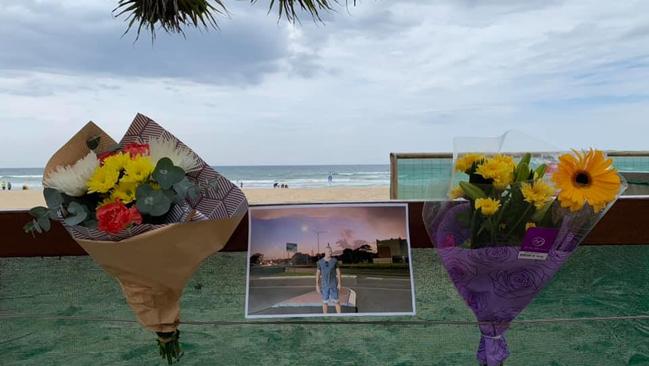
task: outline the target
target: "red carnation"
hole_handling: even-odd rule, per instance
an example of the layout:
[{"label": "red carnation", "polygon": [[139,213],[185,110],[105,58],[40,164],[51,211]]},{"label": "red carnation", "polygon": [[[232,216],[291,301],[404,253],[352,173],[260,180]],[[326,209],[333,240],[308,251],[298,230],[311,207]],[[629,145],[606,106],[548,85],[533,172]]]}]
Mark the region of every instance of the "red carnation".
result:
[{"label": "red carnation", "polygon": [[112,234],[116,234],[133,224],[142,224],[142,217],[136,207],[127,208],[121,201],[117,200],[115,202],[104,205],[98,208],[96,214],[98,222],[98,226],[99,230]]},{"label": "red carnation", "polygon": [[103,165],[105,159],[117,153],[119,151],[108,151],[98,154],[98,158],[101,164]]},{"label": "red carnation", "polygon": [[124,154],[125,153],[129,153],[132,159],[138,155],[149,155],[149,144],[143,144],[131,143],[126,145],[123,149]]}]

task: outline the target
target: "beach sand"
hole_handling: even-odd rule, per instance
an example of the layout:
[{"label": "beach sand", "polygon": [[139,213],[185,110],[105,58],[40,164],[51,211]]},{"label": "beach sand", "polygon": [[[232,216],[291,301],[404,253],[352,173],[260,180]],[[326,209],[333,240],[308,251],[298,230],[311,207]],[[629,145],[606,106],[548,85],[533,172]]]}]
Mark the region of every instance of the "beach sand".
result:
[{"label": "beach sand", "polygon": [[[296,203],[333,202],[354,202],[377,201],[389,201],[389,187],[328,187],[326,188],[300,188],[278,189],[245,189],[243,190],[251,204]],[[0,191],[0,209],[28,209],[35,206],[41,206],[45,205],[41,190],[35,190],[19,191]]]}]

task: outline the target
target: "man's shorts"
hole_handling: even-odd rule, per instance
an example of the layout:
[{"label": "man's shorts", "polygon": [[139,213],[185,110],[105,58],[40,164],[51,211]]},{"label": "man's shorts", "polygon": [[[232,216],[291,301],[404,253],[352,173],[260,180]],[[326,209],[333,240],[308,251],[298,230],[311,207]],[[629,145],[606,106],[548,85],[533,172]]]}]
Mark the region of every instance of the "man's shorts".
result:
[{"label": "man's shorts", "polygon": [[339,302],[339,295],[338,290],[335,286],[334,288],[322,288],[321,291],[321,296],[324,304],[338,304]]}]

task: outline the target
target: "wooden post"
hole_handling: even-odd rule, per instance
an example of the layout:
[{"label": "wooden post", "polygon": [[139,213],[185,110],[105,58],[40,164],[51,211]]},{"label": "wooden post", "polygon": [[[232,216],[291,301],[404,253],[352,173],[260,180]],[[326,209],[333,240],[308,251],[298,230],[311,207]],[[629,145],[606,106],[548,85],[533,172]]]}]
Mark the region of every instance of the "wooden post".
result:
[{"label": "wooden post", "polygon": [[396,153],[391,153],[390,156],[390,199],[393,200],[398,199],[398,158]]}]

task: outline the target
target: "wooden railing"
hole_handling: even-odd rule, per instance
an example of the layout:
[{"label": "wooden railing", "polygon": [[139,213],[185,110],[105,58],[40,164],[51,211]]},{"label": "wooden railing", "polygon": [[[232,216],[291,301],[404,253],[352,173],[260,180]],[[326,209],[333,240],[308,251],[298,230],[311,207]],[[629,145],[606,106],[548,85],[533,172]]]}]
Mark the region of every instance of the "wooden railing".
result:
[{"label": "wooden railing", "polygon": [[[49,232],[40,235],[32,236],[23,232],[22,228],[25,223],[30,220],[30,214],[25,210],[16,210],[12,211],[0,211],[0,257],[59,256],[87,255],[84,250],[72,239],[61,225],[55,223]],[[632,245],[649,245],[649,197],[622,197],[613,206],[585,240],[584,245],[611,245],[615,244]],[[433,247],[427,235],[422,218],[423,202],[407,202],[409,213],[409,228],[411,245],[415,248]],[[247,215],[241,222],[223,251],[246,251],[248,242],[248,220]]]}]

